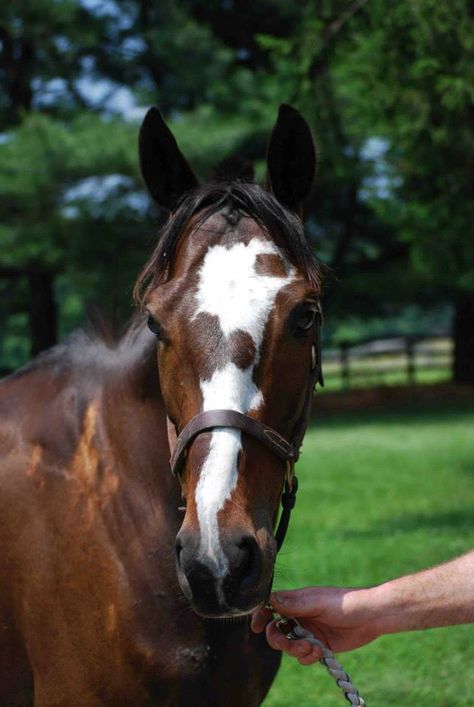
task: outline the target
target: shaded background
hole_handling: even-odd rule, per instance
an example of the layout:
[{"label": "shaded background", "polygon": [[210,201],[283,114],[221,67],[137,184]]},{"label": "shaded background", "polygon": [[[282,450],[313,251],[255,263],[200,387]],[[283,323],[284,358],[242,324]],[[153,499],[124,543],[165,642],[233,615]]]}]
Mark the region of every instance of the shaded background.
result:
[{"label": "shaded background", "polygon": [[313,128],[319,145],[318,181],[306,206],[307,230],[318,256],[333,269],[324,295],[326,347],[346,346],[387,336],[455,336],[452,370],[443,374],[459,381],[474,381],[474,255],[472,181],[474,166],[474,10],[467,0],[440,3],[435,0],[325,0],[321,2],[288,0],[164,0],[18,0],[0,5],[0,368],[6,373],[86,321],[88,312],[101,310],[117,326],[131,316],[131,286],[156,237],[159,215],[146,196],[138,173],[136,149],[138,126],[148,105],[160,106],[197,174],[204,179],[220,159],[236,154],[255,160],[258,177],[263,178],[265,146],[280,101],[299,107]]}]

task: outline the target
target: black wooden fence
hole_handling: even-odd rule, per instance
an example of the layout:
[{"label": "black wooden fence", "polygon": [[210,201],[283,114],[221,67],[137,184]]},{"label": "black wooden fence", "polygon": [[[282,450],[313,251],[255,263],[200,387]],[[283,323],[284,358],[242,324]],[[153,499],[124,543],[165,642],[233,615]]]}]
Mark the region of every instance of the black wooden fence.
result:
[{"label": "black wooden fence", "polygon": [[453,347],[452,339],[445,335],[432,335],[428,336],[399,336],[366,340],[355,342],[344,342],[335,348],[323,348],[324,372],[329,389],[361,387],[377,385],[390,385],[411,384],[447,380],[451,378]]}]

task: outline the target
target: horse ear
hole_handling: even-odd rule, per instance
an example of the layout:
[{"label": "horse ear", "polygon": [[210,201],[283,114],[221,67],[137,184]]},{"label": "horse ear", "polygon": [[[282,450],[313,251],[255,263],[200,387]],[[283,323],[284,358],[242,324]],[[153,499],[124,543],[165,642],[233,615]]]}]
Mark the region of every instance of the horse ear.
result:
[{"label": "horse ear", "polygon": [[147,112],[141,127],[139,137],[139,155],[141,172],[150,194],[159,205],[171,210],[182,195],[197,185],[197,180],[181,152],[173,135],[165,123],[160,112],[156,107],[152,107]]},{"label": "horse ear", "polygon": [[271,190],[279,201],[292,210],[299,211],[302,203],[310,191],[314,176],[316,164],[316,157],[313,139],[308,124],[298,111],[289,105],[283,103],[279,109],[278,117],[270,138],[267,155],[268,184]]}]

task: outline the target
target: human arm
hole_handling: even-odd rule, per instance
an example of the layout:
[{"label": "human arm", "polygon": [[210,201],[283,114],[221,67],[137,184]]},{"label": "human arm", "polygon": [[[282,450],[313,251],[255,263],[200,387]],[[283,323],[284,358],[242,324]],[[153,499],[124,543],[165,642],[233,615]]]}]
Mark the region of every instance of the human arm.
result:
[{"label": "human arm", "polygon": [[[384,634],[474,622],[474,551],[465,555],[433,568],[395,579],[373,587],[360,589],[329,587],[310,587],[294,591],[278,592],[272,595],[271,602],[275,610],[283,615],[296,617],[304,628],[308,629],[335,653],[354,649],[368,643]],[[260,609],[252,616],[252,629],[259,633],[266,628],[268,642],[275,649],[282,650],[295,657],[303,664],[311,664],[321,657],[321,651],[304,640],[293,641],[286,638],[280,633],[268,610]]]}]

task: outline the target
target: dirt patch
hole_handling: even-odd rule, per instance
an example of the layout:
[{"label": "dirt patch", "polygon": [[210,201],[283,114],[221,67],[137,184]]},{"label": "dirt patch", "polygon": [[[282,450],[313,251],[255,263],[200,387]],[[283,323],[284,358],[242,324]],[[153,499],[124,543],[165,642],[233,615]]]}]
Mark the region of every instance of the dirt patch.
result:
[{"label": "dirt patch", "polygon": [[357,389],[330,393],[316,394],[313,403],[313,414],[317,416],[344,411],[370,411],[395,408],[425,407],[431,405],[435,406],[460,402],[474,405],[474,384],[439,383],[430,385],[400,386],[383,386],[364,389]]}]

